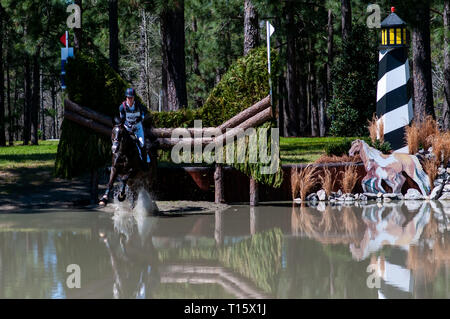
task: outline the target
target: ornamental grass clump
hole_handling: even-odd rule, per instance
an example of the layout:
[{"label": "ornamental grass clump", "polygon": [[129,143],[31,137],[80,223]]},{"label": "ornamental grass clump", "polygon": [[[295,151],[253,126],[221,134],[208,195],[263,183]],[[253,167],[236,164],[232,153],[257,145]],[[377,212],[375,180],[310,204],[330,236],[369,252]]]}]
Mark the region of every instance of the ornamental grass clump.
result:
[{"label": "ornamental grass clump", "polygon": [[419,144],[421,144],[425,150],[432,146],[432,136],[436,136],[440,133],[436,122],[431,115],[427,115],[429,116],[426,116],[425,121],[421,122],[419,126]]},{"label": "ornamental grass clump", "polygon": [[436,159],[437,158],[433,158],[429,159],[425,159],[423,163],[423,168],[427,174],[428,176],[431,187],[433,187],[434,183],[434,181],[438,173],[438,168],[440,164],[440,160]]},{"label": "ornamental grass clump", "polygon": [[356,183],[358,179],[357,167],[354,165],[348,165],[350,166],[346,166],[345,171],[342,172],[343,177],[342,178],[341,185],[344,193],[351,193],[356,184]]},{"label": "ornamental grass clump", "polygon": [[368,122],[368,128],[370,137],[372,144],[375,144],[378,139],[382,145],[384,142],[384,123],[383,121],[379,121],[379,118],[374,114],[371,121],[369,119]]},{"label": "ornamental grass clump", "polygon": [[[307,195],[314,186],[316,186],[318,180],[317,173],[317,168],[310,165],[300,170],[293,169],[291,177],[291,183],[293,199],[294,200],[299,193],[301,201],[305,201]],[[295,181],[295,186],[294,184]]]},{"label": "ornamental grass clump", "polygon": [[431,145],[433,150],[433,153],[440,164],[441,162],[446,166],[450,158],[450,132],[443,132],[445,133],[438,132],[438,133],[434,135]]},{"label": "ornamental grass clump", "polygon": [[408,126],[406,126],[405,131],[405,141],[408,145],[409,149],[409,154],[413,155],[417,153],[419,149],[420,135],[419,131],[419,127],[415,121],[414,121]]},{"label": "ornamental grass clump", "polygon": [[335,182],[335,180],[330,170],[331,169],[325,168],[323,172],[323,175],[319,176],[319,178],[322,187],[326,193],[328,197],[332,194],[331,193],[333,190]]}]

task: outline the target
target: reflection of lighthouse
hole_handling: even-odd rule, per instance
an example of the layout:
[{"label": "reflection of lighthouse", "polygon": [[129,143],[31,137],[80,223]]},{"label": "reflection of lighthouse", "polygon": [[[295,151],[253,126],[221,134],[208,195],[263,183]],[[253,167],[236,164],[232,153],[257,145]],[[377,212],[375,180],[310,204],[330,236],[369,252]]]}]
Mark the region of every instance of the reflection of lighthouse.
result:
[{"label": "reflection of lighthouse", "polygon": [[406,34],[406,24],[394,13],[395,9],[391,8],[392,13],[381,23],[382,33],[382,45],[380,46],[377,94],[377,115],[383,123],[384,127],[384,140],[390,143],[393,150],[400,152],[408,153],[408,149],[405,145],[404,138],[405,128],[411,121],[413,117],[413,110],[412,106],[410,76],[406,44],[407,39]]}]

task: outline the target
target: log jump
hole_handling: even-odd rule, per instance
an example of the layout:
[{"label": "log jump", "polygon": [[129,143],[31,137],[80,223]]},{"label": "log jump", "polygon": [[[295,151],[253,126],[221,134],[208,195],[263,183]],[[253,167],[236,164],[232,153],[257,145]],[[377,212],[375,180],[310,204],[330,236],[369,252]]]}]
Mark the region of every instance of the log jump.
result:
[{"label": "log jump", "polygon": [[[257,126],[269,120],[274,117],[269,95],[231,118],[218,127],[192,128],[144,128],[147,134],[149,133],[156,137],[161,149],[170,149],[180,143],[184,146],[202,145],[202,148],[210,144],[221,145],[227,140],[233,139],[243,130]],[[110,137],[113,126],[113,119],[110,117],[95,111],[85,106],[82,106],[66,98],[64,102],[65,109],[64,114],[64,118],[85,127],[90,129],[99,134]],[[224,202],[223,180],[222,165],[216,163],[215,182],[215,203]],[[256,183],[250,176],[250,205],[258,205],[258,188]]]}]

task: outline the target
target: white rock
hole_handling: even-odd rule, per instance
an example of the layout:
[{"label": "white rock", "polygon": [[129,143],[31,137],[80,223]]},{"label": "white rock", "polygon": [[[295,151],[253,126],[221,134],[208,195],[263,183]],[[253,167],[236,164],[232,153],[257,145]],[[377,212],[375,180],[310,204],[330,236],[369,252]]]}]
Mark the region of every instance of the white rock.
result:
[{"label": "white rock", "polygon": [[390,202],[393,200],[389,197],[384,197],[383,200],[385,202]]},{"label": "white rock", "polygon": [[438,175],[441,175],[446,173],[446,169],[442,167],[439,167],[438,170]]},{"label": "white rock", "polygon": [[317,196],[319,201],[323,201],[327,200],[327,196],[325,190],[322,189],[317,192]]},{"label": "white rock", "polygon": [[380,198],[383,197],[383,193],[382,192],[378,192],[376,196],[378,197],[376,198]]},{"label": "white rock", "polygon": [[339,201],[345,201],[346,197],[343,195],[339,197],[336,199]]},{"label": "white rock", "polygon": [[397,195],[396,193],[398,200],[403,200],[404,198],[403,194],[399,193]]},{"label": "white rock", "polygon": [[438,186],[444,183],[444,180],[442,179],[435,179],[434,182],[434,186]]},{"label": "white rock", "polygon": [[306,197],[307,202],[308,201],[317,201],[318,199],[317,195],[315,194],[317,193],[312,193],[310,194]]},{"label": "white rock", "polygon": [[392,200],[397,199],[398,195],[394,193],[385,193],[384,195],[383,193],[383,198],[388,198]]},{"label": "white rock", "polygon": [[442,186],[443,185],[434,187],[430,194],[430,199],[433,200],[437,200],[440,195]]},{"label": "white rock", "polygon": [[450,173],[450,168],[447,168],[446,171],[449,175]]},{"label": "white rock", "polygon": [[362,201],[367,201],[367,196],[363,194],[362,194],[360,195],[359,196],[359,200]]},{"label": "white rock", "polygon": [[354,195],[354,199],[357,200],[358,200],[360,195],[361,194],[357,193]]},{"label": "white rock", "polygon": [[301,203],[301,201],[302,203],[301,198],[296,198],[295,197],[294,202],[299,203]]},{"label": "white rock", "polygon": [[443,192],[450,192],[450,184],[446,184],[443,189]]},{"label": "white rock", "polygon": [[343,194],[341,189],[340,188],[336,194],[338,197],[342,196],[342,194]]},{"label": "white rock", "polygon": [[439,197],[439,200],[450,200],[450,193],[448,192],[444,193],[443,192],[442,196]]},{"label": "white rock", "polygon": [[407,192],[404,197],[405,200],[418,200],[423,199],[423,197],[421,193],[416,189],[410,188]]}]

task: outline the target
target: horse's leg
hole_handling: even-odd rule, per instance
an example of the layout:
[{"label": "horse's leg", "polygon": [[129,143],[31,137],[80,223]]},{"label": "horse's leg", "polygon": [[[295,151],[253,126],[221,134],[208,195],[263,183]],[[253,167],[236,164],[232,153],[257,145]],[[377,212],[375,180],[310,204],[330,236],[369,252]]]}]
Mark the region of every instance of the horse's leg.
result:
[{"label": "horse's leg", "polygon": [[129,176],[128,174],[126,175],[124,175],[121,181],[122,183],[121,185],[121,189],[118,195],[118,200],[121,202],[125,200],[126,199],[126,195],[125,190]]},{"label": "horse's leg", "polygon": [[[423,170],[419,171],[419,167],[416,167],[417,163],[413,163],[416,165],[409,167],[411,166],[405,167],[405,169],[404,170],[409,177],[416,183],[421,191],[423,196],[427,196],[428,194],[427,190],[426,189],[430,190],[429,184],[425,181],[423,180],[428,177],[427,176],[423,171]],[[423,176],[418,176],[421,175]]]},{"label": "horse's leg", "polygon": [[369,192],[373,192],[373,187],[372,189],[371,183],[374,178],[366,176],[366,178],[365,176],[361,182],[362,187],[364,192],[368,193]]},{"label": "horse's leg", "polygon": [[392,188],[393,193],[394,193],[398,194],[402,192],[401,191],[403,185],[406,180],[406,179],[401,173],[397,173],[395,178],[394,181]]},{"label": "horse's leg", "polygon": [[115,166],[112,166],[111,169],[110,178],[105,193],[101,199],[99,203],[99,205],[103,206],[107,206],[106,205],[108,201],[109,195],[113,187],[113,185],[117,175],[117,170]]}]

